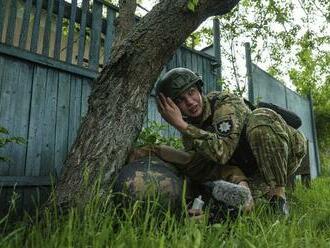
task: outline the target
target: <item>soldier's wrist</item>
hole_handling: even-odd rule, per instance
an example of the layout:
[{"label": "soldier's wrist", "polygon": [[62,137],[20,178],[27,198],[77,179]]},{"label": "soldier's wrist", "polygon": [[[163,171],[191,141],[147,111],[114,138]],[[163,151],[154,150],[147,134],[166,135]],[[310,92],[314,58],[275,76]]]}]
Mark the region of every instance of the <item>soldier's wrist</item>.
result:
[{"label": "soldier's wrist", "polygon": [[176,127],[177,130],[181,132],[185,131],[185,129],[186,131],[188,127],[188,123],[184,121],[183,121],[179,123]]}]

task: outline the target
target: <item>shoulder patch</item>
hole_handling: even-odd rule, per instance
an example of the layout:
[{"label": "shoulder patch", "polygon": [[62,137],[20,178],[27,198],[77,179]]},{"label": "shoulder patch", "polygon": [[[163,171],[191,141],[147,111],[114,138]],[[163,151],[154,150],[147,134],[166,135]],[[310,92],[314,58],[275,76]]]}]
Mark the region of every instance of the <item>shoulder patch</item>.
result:
[{"label": "shoulder patch", "polygon": [[233,128],[233,123],[231,119],[226,119],[228,120],[223,120],[215,124],[214,123],[216,131],[219,135],[224,137],[228,136],[231,132]]}]

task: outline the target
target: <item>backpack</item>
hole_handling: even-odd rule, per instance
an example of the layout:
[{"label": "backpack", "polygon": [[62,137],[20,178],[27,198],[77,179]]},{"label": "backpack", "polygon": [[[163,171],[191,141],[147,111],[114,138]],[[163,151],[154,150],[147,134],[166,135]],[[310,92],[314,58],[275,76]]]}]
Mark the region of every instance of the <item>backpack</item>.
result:
[{"label": "backpack", "polygon": [[246,99],[244,99],[245,104],[249,107],[252,111],[258,108],[268,108],[276,112],[277,113],[285,120],[287,124],[295,129],[297,129],[302,126],[302,121],[300,117],[295,113],[291,111],[271,103],[263,102],[258,102],[258,104],[256,106]]}]

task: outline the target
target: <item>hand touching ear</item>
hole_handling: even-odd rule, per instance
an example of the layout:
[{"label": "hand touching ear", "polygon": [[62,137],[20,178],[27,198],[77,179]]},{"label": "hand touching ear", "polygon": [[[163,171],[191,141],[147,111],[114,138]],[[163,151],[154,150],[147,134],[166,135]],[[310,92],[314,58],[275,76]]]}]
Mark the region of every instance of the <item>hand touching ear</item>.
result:
[{"label": "hand touching ear", "polygon": [[166,97],[161,93],[157,98],[157,104],[158,110],[161,115],[169,124],[173,126],[180,131],[182,131],[186,129],[188,125],[183,119],[181,112],[177,105],[168,97]]}]

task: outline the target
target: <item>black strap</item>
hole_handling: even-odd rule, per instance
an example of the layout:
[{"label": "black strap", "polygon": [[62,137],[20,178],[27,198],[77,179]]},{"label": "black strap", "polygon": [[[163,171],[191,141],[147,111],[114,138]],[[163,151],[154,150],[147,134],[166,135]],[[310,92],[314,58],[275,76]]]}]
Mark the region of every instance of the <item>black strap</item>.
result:
[{"label": "black strap", "polygon": [[271,103],[261,102],[258,103],[258,108],[260,107],[267,108],[271,109],[280,115],[285,120],[287,124],[296,129],[297,129],[302,125],[302,121],[300,117],[295,113],[291,111],[276,105]]}]

